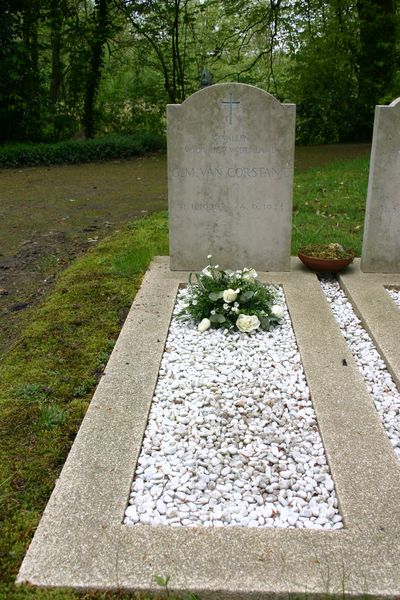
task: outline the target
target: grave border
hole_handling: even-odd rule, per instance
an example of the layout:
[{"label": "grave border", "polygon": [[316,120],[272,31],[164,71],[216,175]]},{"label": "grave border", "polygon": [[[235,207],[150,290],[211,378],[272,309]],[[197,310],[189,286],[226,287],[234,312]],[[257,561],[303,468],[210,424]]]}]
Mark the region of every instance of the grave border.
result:
[{"label": "grave border", "polygon": [[[261,280],[283,285],[316,414],[345,524],[344,531],[327,531],[233,528],[191,528],[163,526],[127,527],[122,521],[145,427],[178,286],[187,281],[187,273],[170,272],[167,257],[157,257],[147,272],[66,462],[20,570],[17,581],[40,586],[160,592],[154,576],[170,577],[170,593],[194,592],[203,600],[261,599],[284,594],[321,596],[329,593],[342,598],[344,593],[354,595],[370,594],[394,599],[400,595],[400,543],[400,467],[348,348],[336,323],[315,276],[293,259],[291,272],[259,274]],[[361,287],[371,287],[370,298],[375,296],[375,287],[384,284],[375,275],[361,276],[357,260],[343,278],[349,288],[353,280]],[[400,274],[385,278],[385,284],[400,286]],[[372,313],[367,324],[380,337],[375,321],[380,318]],[[388,319],[399,327],[400,314],[394,311]],[[381,342],[380,351],[387,352]]]}]

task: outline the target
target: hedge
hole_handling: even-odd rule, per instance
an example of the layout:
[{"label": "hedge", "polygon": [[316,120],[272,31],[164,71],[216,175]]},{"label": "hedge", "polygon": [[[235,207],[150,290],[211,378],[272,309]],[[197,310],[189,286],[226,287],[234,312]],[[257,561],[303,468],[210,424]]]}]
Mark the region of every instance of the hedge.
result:
[{"label": "hedge", "polygon": [[160,150],[165,148],[166,144],[165,136],[154,134],[122,135],[115,134],[88,140],[72,140],[50,144],[44,143],[37,144],[29,143],[8,143],[0,146],[0,167],[9,167],[60,164],[75,164],[87,162],[94,162],[115,159],[123,159],[141,155],[146,153]]}]

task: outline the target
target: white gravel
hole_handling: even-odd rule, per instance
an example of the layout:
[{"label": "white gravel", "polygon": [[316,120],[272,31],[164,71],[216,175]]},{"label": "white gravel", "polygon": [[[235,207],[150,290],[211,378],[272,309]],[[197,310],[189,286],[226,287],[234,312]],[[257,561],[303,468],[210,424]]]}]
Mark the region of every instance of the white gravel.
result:
[{"label": "white gravel", "polygon": [[[281,325],[268,332],[258,331],[251,335],[215,330],[199,333],[195,326],[172,320],[141,452],[124,521],[127,525],[166,524],[181,526],[232,526],[331,529],[341,529],[343,525],[334,489],[290,320],[285,305],[285,316]],[[184,296],[182,290],[176,311]],[[281,304],[286,304],[281,291]]]},{"label": "white gravel", "polygon": [[392,299],[399,308],[400,308],[400,290],[391,289],[387,289],[387,291]]},{"label": "white gravel", "polygon": [[[362,326],[351,305],[335,279],[329,277],[320,279],[321,286],[329,302],[335,317],[347,342],[374,402],[376,409],[379,414],[390,441],[398,458],[400,459],[400,394],[391,376],[368,334]],[[395,290],[387,291],[400,308],[400,292]]]}]

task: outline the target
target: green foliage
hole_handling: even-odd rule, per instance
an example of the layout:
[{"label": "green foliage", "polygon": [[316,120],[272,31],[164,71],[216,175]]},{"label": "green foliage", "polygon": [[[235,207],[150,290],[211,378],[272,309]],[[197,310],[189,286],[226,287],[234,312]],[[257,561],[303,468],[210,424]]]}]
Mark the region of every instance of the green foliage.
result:
[{"label": "green foliage", "polygon": [[311,0],[291,3],[233,0],[219,3],[214,0],[192,0],[183,2],[94,0],[59,0],[52,2],[2,0],[5,6],[0,25],[0,140],[54,141],[68,139],[84,130],[87,138],[96,132],[111,133],[159,132],[165,130],[165,104],[180,103],[200,87],[201,73],[205,67],[212,73],[214,82],[236,81],[256,85],[270,92],[280,100],[297,103],[297,140],[303,144],[369,139],[375,104],[395,97],[398,92],[399,67],[396,60],[397,20],[394,0]]},{"label": "green foliage", "polygon": [[93,388],[96,382],[95,378],[91,378],[86,381],[78,385],[73,391],[73,396],[76,398],[82,398],[89,394],[90,392]]},{"label": "green foliage", "polygon": [[62,425],[66,420],[66,413],[60,406],[56,405],[50,405],[48,406],[42,406],[39,413],[38,420],[38,424],[44,429],[50,429],[58,425]]},{"label": "green foliage", "polygon": [[[252,269],[247,268],[235,271],[225,270],[219,270],[218,265],[214,266],[209,265],[201,272],[195,274],[196,282],[192,282],[192,275],[190,276],[185,301],[185,306],[178,315],[179,319],[192,318],[197,322],[201,322],[200,331],[204,325],[204,330],[211,326],[215,328],[222,327],[231,330],[238,329],[244,332],[251,331],[260,327],[265,330],[269,329],[270,324],[275,324],[279,322],[281,317],[277,309],[277,298],[276,289],[272,286],[266,286],[256,279],[257,273]],[[252,317],[252,322],[247,322],[244,316]]]},{"label": "green foliage", "polygon": [[2,7],[2,13],[0,21],[0,140],[9,138],[13,136],[18,136],[20,129],[20,124],[25,106],[23,84],[23,70],[26,59],[26,53],[23,44],[18,40],[19,20],[18,6],[12,7],[12,2],[7,2],[6,7]]},{"label": "green foliage", "polygon": [[11,167],[27,165],[52,164],[75,164],[79,163],[101,161],[105,160],[127,158],[162,149],[165,145],[165,138],[160,135],[143,133],[135,135],[110,135],[89,140],[80,140],[60,142],[53,144],[25,144],[20,143],[0,145],[0,167]]},{"label": "green foliage", "polygon": [[348,259],[354,257],[354,252],[350,249],[344,249],[338,242],[334,242],[329,244],[309,244],[298,249],[300,252],[307,256],[330,259]]},{"label": "green foliage", "polygon": [[372,126],[376,104],[380,104],[382,97],[393,91],[393,85],[395,77],[396,63],[398,68],[397,50],[396,45],[397,40],[398,18],[396,14],[396,2],[392,0],[358,0],[357,5],[357,13],[359,25],[359,35],[360,49],[357,62],[358,66],[358,92],[357,103],[358,113],[355,117],[355,125],[359,137],[372,132]]},{"label": "green foliage", "polygon": [[83,116],[83,120],[86,138],[92,138],[95,136],[96,126],[95,106],[103,68],[104,64],[104,52],[106,43],[112,38],[112,30],[110,14],[110,5],[109,0],[95,0],[92,15],[92,35],[89,43],[90,53],[89,67],[86,74],[85,96]]},{"label": "green foliage", "polygon": [[169,576],[164,576],[166,577],[160,576],[155,576],[154,579],[157,584],[161,587],[163,587],[167,589],[170,578]]},{"label": "green foliage", "polygon": [[149,133],[162,132],[166,130],[165,106],[168,100],[163,84],[162,75],[150,65],[143,64],[143,52],[140,52],[141,47],[136,47],[132,50],[128,50],[122,64],[119,57],[114,54],[110,55],[105,62],[104,73],[100,85],[98,101],[98,127],[105,133],[116,130],[122,133],[132,133],[145,132]]},{"label": "green foliage", "polygon": [[51,390],[50,389],[38,384],[33,384],[27,383],[19,386],[14,390],[14,394],[16,398],[21,399],[27,402],[42,402],[47,399]]},{"label": "green foliage", "polygon": [[[344,1],[339,12],[333,4],[326,4],[321,15],[318,5],[310,3],[311,13],[307,18],[308,24],[307,33],[298,34],[299,50],[290,56],[286,85],[285,97],[296,103],[296,138],[298,144],[322,144],[351,139],[357,111],[356,102],[358,85],[356,76],[358,47],[357,42],[357,15],[351,2]],[[301,20],[306,19],[306,14],[301,12],[298,16]]]},{"label": "green foliage", "polygon": [[63,424],[65,422],[66,416],[65,412],[60,406],[51,403],[51,388],[37,384],[30,383],[26,384],[23,384],[16,387],[13,394],[16,399],[24,401],[24,403],[36,403],[39,409],[37,422],[39,426],[45,429],[50,429],[55,426]]}]

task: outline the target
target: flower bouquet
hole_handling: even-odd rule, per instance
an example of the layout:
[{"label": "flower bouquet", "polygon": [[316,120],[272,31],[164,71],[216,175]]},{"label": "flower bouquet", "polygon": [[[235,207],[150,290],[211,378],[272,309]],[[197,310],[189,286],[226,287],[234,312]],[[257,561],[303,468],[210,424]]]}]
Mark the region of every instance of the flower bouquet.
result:
[{"label": "flower bouquet", "polygon": [[211,327],[216,328],[222,327],[231,330],[238,330],[245,333],[249,333],[258,329],[268,330],[271,324],[278,324],[284,314],[282,306],[278,304],[278,297],[277,290],[273,285],[265,286],[259,281],[255,270],[247,268],[235,271],[219,269],[219,265],[208,265],[199,273],[195,274],[195,282],[192,281],[194,274],[190,275],[184,307],[177,316],[181,319],[192,319],[197,322],[199,331],[203,332]]}]

